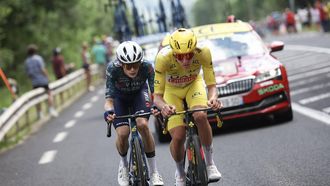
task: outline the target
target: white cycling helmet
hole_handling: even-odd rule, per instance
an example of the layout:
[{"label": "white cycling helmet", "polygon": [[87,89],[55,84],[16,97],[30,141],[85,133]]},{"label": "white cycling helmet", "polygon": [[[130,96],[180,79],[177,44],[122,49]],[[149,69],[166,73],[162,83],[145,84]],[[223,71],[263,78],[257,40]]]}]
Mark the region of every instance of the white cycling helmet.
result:
[{"label": "white cycling helmet", "polygon": [[124,42],[123,42],[117,47],[116,52],[116,56],[118,60],[122,63],[129,64],[134,63],[141,62],[143,57],[143,53],[142,49],[136,42],[130,41],[126,41]]}]

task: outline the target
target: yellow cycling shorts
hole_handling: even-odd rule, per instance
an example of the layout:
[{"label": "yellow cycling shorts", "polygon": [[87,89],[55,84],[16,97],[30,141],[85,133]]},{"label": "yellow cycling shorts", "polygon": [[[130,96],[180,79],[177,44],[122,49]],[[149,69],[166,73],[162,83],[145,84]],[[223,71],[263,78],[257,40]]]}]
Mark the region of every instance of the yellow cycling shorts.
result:
[{"label": "yellow cycling shorts", "polygon": [[[167,104],[176,106],[176,111],[184,111],[184,107],[183,102],[185,98],[189,109],[198,106],[207,106],[207,96],[205,88],[203,81],[203,80],[199,75],[199,78],[198,78],[189,85],[185,87],[181,87],[165,86],[164,96],[164,100],[165,100]],[[169,118],[167,126],[168,131],[172,129],[173,128],[184,125],[184,115],[174,115]]]}]

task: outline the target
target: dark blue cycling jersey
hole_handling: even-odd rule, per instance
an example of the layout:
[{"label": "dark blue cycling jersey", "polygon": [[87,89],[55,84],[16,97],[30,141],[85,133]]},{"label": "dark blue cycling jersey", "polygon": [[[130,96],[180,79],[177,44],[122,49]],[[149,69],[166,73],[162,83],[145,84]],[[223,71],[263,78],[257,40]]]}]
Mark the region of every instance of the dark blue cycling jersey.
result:
[{"label": "dark blue cycling jersey", "polygon": [[124,72],[122,67],[119,61],[115,60],[108,65],[106,72],[106,87],[105,98],[115,98],[113,97],[118,96],[122,97],[122,96],[135,94],[139,92],[146,87],[146,81],[148,81],[149,88],[152,94],[154,91],[154,74],[155,76],[154,70],[151,63],[144,61],[141,64],[137,75],[135,78],[131,78],[127,76]]}]

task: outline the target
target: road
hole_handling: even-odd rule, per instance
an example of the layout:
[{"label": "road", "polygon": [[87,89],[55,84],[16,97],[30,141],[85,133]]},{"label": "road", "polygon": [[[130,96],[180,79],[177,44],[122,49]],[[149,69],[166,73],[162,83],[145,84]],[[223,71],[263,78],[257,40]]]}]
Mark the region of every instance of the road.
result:
[{"label": "road", "polygon": [[[330,54],[316,50],[310,46],[326,48],[330,49],[330,35],[310,34],[287,37],[267,38],[267,40],[282,40],[287,44],[285,50],[274,54],[286,65],[288,71],[294,106],[294,121],[287,123],[277,124],[268,118],[241,120],[226,123],[226,127],[214,135],[214,141],[215,161],[223,175],[223,179],[214,185],[232,186],[241,185],[261,186],[268,185],[273,186],[330,185],[330,142],[330,129],[328,108],[330,107],[329,85],[330,75]],[[28,186],[87,185],[117,185],[117,172],[119,157],[114,147],[115,136],[114,132],[112,138],[106,138],[106,128],[103,118],[103,111],[104,93],[103,86],[99,86],[97,90],[86,94],[60,114],[60,117],[53,119],[43,126],[23,143],[15,148],[0,155],[0,185],[9,186],[23,185]],[[169,152],[168,143],[157,143],[156,153],[160,172],[163,176],[166,185],[173,185],[175,167]],[[151,124],[151,130],[155,133],[154,128]]]}]

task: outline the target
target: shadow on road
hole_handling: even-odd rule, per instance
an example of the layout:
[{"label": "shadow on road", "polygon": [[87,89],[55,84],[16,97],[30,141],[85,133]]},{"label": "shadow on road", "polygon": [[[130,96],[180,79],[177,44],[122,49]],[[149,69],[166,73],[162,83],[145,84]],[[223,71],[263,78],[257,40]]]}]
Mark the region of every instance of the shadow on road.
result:
[{"label": "shadow on road", "polygon": [[273,118],[270,116],[263,116],[265,117],[248,118],[244,118],[232,120],[228,120],[224,121],[223,126],[220,128],[213,128],[213,133],[215,136],[218,135],[226,135],[234,133],[247,131],[252,130],[256,130],[268,127],[274,127],[285,124],[289,124],[291,122],[275,122]]}]

